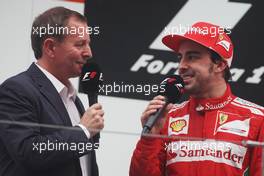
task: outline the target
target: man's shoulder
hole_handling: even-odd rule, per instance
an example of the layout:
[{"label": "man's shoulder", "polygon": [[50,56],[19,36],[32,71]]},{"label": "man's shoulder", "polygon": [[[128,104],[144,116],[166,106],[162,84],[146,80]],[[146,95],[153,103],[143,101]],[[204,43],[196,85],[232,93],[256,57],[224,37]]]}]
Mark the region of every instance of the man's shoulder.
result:
[{"label": "man's shoulder", "polygon": [[7,86],[15,84],[19,84],[20,86],[27,85],[28,85],[33,82],[33,77],[40,78],[41,76],[41,72],[33,62],[28,68],[28,69],[13,76],[5,80],[1,85],[1,87],[6,86]]},{"label": "man's shoulder", "polygon": [[243,105],[256,108],[264,110],[264,107],[257,104],[241,98],[240,97],[236,97],[232,102],[237,103],[241,105]]},{"label": "man's shoulder", "polygon": [[13,93],[22,95],[27,94],[27,95],[32,94],[33,90],[35,87],[32,79],[28,73],[28,71],[25,71],[20,73],[5,80],[0,86],[0,93],[3,94],[9,94],[13,92]]},{"label": "man's shoulder", "polygon": [[264,107],[252,102],[239,97],[235,97],[230,103],[231,103],[231,105],[235,107],[243,110],[247,110],[251,112],[252,114],[264,116]]},{"label": "man's shoulder", "polygon": [[22,72],[5,80],[1,85],[1,87],[3,87],[15,85],[19,85],[21,86],[28,83],[29,81],[30,83],[30,78],[26,71]]}]

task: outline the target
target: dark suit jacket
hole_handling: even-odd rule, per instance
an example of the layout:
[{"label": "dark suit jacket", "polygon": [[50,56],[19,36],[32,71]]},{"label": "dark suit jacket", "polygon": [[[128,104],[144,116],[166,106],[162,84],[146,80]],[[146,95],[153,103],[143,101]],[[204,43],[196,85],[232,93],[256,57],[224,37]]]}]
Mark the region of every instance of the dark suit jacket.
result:
[{"label": "dark suit jacket", "polygon": [[[56,144],[68,144],[68,146],[77,145],[82,146],[88,143],[93,143],[93,139],[88,140],[83,131],[78,126],[74,127],[76,130],[59,129],[34,126],[11,124],[6,124],[0,123],[0,176],[81,176],[81,170],[79,161],[79,157],[85,154],[89,153],[91,159],[89,167],[93,176],[98,176],[98,170],[95,157],[95,150],[84,150],[80,146],[78,150],[74,148],[62,150],[62,146],[60,150],[40,151],[33,147],[39,145],[38,147],[53,143],[55,148]],[[47,124],[66,126],[72,126],[68,113],[56,89],[48,79],[39,69],[35,64],[32,64],[27,71],[26,71],[6,80],[0,87],[0,120],[7,120],[21,122],[25,122]],[[83,114],[84,108],[78,97],[75,102],[80,114]]]}]

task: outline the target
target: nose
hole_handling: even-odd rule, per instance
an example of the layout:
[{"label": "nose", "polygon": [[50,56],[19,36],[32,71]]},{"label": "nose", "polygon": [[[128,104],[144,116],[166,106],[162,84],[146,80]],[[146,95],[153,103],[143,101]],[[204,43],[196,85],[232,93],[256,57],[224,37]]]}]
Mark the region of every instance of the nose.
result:
[{"label": "nose", "polygon": [[183,73],[187,70],[189,66],[188,67],[188,63],[184,57],[180,60],[179,65],[179,74]]},{"label": "nose", "polygon": [[86,46],[82,53],[84,59],[85,58],[87,59],[92,58],[92,51],[90,45],[87,45],[87,48]]}]

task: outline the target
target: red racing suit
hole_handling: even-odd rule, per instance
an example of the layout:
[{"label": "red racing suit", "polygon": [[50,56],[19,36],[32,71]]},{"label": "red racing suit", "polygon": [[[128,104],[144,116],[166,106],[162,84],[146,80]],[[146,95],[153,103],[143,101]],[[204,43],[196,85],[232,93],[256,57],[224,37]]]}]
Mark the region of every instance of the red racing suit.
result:
[{"label": "red racing suit", "polygon": [[255,104],[237,97],[232,94],[229,85],[223,97],[211,99],[197,99],[191,98],[187,101],[173,107],[166,116],[166,122],[164,128],[161,133],[163,135],[168,135],[169,137],[165,139],[159,138],[152,138],[142,137],[138,142],[132,157],[129,174],[131,176],[240,176],[244,175],[257,176],[261,176],[261,162],[262,152],[261,147],[251,147],[247,145],[243,145],[245,141],[249,140],[258,141],[263,141],[264,136],[263,123],[263,112],[264,108]]}]

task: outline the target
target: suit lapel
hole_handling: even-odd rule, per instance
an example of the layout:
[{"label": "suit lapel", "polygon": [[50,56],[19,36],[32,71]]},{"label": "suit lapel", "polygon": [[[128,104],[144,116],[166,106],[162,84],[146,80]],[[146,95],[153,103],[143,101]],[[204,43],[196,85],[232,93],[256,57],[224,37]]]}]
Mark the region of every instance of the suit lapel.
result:
[{"label": "suit lapel", "polygon": [[75,103],[76,106],[80,115],[81,118],[84,113],[85,111],[83,104],[82,105],[81,101],[78,96],[76,96]]},{"label": "suit lapel", "polygon": [[72,126],[69,115],[59,94],[56,89],[51,82],[33,62],[27,71],[27,72],[30,76],[35,84],[39,89],[41,93],[50,103],[58,113],[60,117],[67,126]]}]

